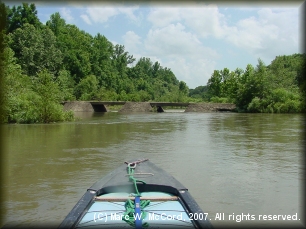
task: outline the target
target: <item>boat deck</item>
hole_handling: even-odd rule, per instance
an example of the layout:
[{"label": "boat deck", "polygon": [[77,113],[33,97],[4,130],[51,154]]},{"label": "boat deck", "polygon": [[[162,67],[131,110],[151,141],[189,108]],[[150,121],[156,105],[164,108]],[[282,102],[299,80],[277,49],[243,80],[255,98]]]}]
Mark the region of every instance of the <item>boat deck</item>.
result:
[{"label": "boat deck", "polygon": [[[171,200],[172,194],[161,192],[144,192],[140,197],[151,199],[160,199],[152,202],[142,210],[147,214],[142,221],[143,224],[147,223],[150,228],[194,228],[194,226],[183,206],[178,199]],[[116,201],[116,199],[121,200],[129,198],[130,193],[109,193],[99,196],[98,198],[102,197],[105,200],[96,200],[90,207],[79,223],[76,228],[95,228],[99,227],[101,228],[105,227],[110,228],[112,227],[117,228],[132,228],[129,224],[122,219],[125,208],[125,201]],[[109,198],[115,201],[104,201]]]}]

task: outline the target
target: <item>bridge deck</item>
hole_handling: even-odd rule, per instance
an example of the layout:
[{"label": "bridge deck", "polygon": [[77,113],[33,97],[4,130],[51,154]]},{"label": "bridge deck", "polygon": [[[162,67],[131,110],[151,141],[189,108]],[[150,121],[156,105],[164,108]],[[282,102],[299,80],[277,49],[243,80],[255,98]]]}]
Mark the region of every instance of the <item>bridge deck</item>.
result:
[{"label": "bridge deck", "polygon": [[176,102],[150,102],[151,106],[188,106],[189,104],[190,103]]},{"label": "bridge deck", "polygon": [[133,111],[141,110],[146,110],[146,111],[150,110],[150,107],[157,106],[157,112],[164,112],[163,107],[168,106],[172,106],[181,107],[185,106],[186,108],[185,112],[204,112],[227,111],[234,111],[236,108],[235,104],[210,103],[194,103],[172,102],[142,102],[144,103],[131,102],[127,103],[126,101],[71,101],[65,101],[61,103],[64,105],[64,109],[68,109],[76,111],[90,111],[94,110],[96,112],[107,112],[108,110],[107,105],[124,105],[123,109],[129,109]]},{"label": "bridge deck", "polygon": [[[188,106],[189,104],[190,103],[174,102],[149,102],[151,106]],[[123,105],[127,102],[125,101],[86,101],[94,105]]]},{"label": "bridge deck", "polygon": [[93,105],[123,105],[127,102],[123,101],[87,101],[89,102]]}]

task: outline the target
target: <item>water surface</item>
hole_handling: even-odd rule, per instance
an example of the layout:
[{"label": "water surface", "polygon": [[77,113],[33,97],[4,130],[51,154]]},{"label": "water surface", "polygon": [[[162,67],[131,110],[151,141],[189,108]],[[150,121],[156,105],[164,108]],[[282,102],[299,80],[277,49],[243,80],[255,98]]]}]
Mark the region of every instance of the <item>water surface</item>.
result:
[{"label": "water surface", "polygon": [[[303,178],[302,163],[302,116],[297,114],[249,114],[227,113],[187,113],[179,112],[122,114],[115,112],[106,113],[82,113],[83,119],[75,122],[47,124],[19,125],[7,125],[3,126],[5,148],[5,174],[4,187],[6,191],[5,202],[5,221],[7,225],[22,226],[53,225],[57,227],[89,187],[100,178],[127,160],[138,158],[147,158],[171,174],[187,187],[200,206],[208,215],[215,228],[224,224],[238,226],[244,223],[251,226],[259,222],[261,226],[280,224],[301,225],[303,205],[299,188]],[[258,220],[259,215],[297,215],[298,220],[285,221],[279,220]],[[253,215],[256,220],[248,220],[246,216],[240,221],[242,215]],[[216,219],[224,213],[225,219]],[[232,220],[228,220],[231,214]]]}]

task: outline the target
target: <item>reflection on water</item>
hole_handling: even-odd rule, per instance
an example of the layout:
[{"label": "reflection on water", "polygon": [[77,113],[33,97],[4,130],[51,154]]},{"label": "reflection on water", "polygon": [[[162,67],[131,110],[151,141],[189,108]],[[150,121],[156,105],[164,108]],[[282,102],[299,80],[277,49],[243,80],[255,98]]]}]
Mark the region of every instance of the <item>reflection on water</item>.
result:
[{"label": "reflection on water", "polygon": [[100,113],[83,113],[78,115],[83,118],[77,122],[33,125],[4,125],[6,149],[6,178],[4,184],[6,191],[5,222],[12,225],[27,226],[52,224],[57,226],[88,188],[102,176],[127,160],[138,158],[147,158],[173,175],[187,187],[204,211],[208,213],[213,225],[218,226],[229,221],[215,221],[216,213],[224,213],[227,218],[231,214],[288,214],[297,214],[301,218],[301,204],[299,192],[301,148],[302,115],[248,114],[222,113],[186,113],[178,112],[122,114],[116,112]]}]

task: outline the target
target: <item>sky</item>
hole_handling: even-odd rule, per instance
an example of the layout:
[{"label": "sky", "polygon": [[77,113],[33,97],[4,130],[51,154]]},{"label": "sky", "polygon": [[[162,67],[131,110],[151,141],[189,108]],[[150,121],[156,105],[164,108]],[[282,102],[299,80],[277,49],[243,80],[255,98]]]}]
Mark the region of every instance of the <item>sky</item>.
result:
[{"label": "sky", "polygon": [[35,2],[39,18],[42,23],[46,23],[50,18],[51,13],[59,12],[62,18],[69,24],[74,24],[80,29],[94,36],[99,33],[103,35],[114,44],[124,45],[126,51],[137,59],[132,65],[136,64],[140,57],[150,58],[152,62],[158,61],[162,67],[170,68],[178,80],[186,82],[189,88],[206,85],[214,70],[220,70],[228,68],[232,71],[238,68],[245,69],[248,64],[257,65],[259,57],[268,66],[276,56],[302,53],[301,44],[301,37],[300,16],[302,1],[273,2],[269,4],[261,2],[257,4],[253,3],[197,2],[188,1],[175,4],[171,3],[153,3],[141,1],[123,2],[90,1],[84,2]]}]

